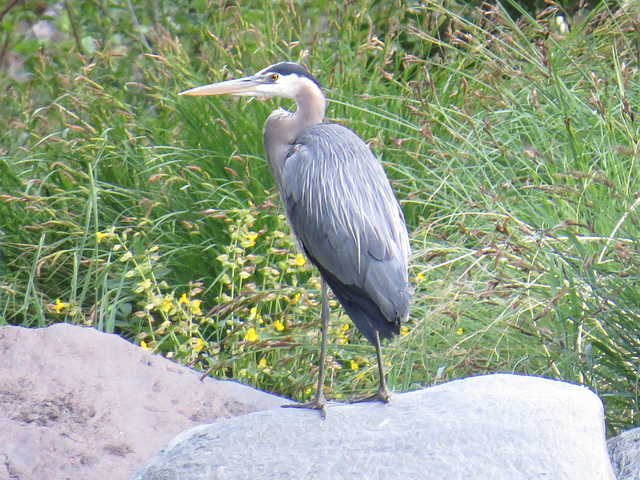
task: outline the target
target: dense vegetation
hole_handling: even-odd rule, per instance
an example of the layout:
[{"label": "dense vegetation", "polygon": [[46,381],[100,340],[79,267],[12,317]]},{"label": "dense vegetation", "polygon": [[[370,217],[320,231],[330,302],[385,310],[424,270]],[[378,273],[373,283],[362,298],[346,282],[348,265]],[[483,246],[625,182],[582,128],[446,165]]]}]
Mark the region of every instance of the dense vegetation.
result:
[{"label": "dense vegetation", "polygon": [[[535,17],[516,6],[465,6],[403,2],[215,2],[65,2],[43,12],[40,3],[18,2],[0,13],[0,255],[0,323],[38,327],[65,321],[117,333],[145,347],[222,378],[233,378],[298,400],[309,397],[317,371],[319,278],[293,246],[262,152],[260,128],[277,101],[181,98],[177,93],[193,86],[254,72],[278,60],[304,61],[327,88],[329,118],[356,130],[382,159],[406,214],[412,242],[411,280],[416,292],[411,318],[400,336],[385,346],[391,388],[399,392],[464,376],[500,371],[539,375],[585,384],[600,394],[605,402],[610,433],[639,422],[638,373],[640,316],[638,228],[638,131],[634,114],[640,100],[638,69],[640,34],[637,6],[581,8],[569,15],[552,6]],[[375,353],[334,302],[327,395],[341,399],[376,389]]]}]

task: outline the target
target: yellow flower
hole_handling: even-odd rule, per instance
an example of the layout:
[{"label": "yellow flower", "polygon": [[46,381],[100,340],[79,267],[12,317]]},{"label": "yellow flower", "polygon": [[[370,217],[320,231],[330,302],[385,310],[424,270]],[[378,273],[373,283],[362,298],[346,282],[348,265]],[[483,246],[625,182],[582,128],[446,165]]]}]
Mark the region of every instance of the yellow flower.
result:
[{"label": "yellow flower", "polygon": [[135,289],[135,293],[140,293],[146,290],[150,289],[152,284],[150,280],[145,280],[142,282],[137,283],[137,288]]},{"label": "yellow flower", "polygon": [[255,245],[255,241],[257,238],[259,234],[254,232],[249,232],[246,237],[248,242],[247,242],[246,246],[251,247]]},{"label": "yellow flower", "polygon": [[345,333],[349,328],[349,324],[347,323],[345,323],[341,328],[342,335],[346,334]]},{"label": "yellow flower", "polygon": [[256,334],[255,329],[255,328],[250,328],[245,335],[244,340],[246,341],[253,342],[257,340],[258,340],[259,336]]},{"label": "yellow flower", "polygon": [[459,328],[456,332],[457,335],[462,335],[464,331],[463,328]]},{"label": "yellow flower", "polygon": [[293,264],[296,266],[301,266],[305,265],[306,261],[305,257],[300,253],[298,253],[293,261]]},{"label": "yellow flower", "polygon": [[202,313],[200,306],[202,302],[202,300],[196,299],[194,299],[189,306],[191,312],[195,315],[201,315]]},{"label": "yellow flower", "polygon": [[146,342],[142,340],[140,343],[140,347],[146,350],[149,350],[149,348]]},{"label": "yellow flower", "polygon": [[162,309],[165,313],[170,311],[172,307],[172,298],[169,296],[165,296],[161,304]]},{"label": "yellow flower", "polygon": [[188,298],[187,297],[186,293],[183,293],[179,300],[180,305],[181,304],[185,304],[189,302]]},{"label": "yellow flower", "polygon": [[297,304],[301,295],[300,293],[296,293],[290,300],[290,303],[293,304]]},{"label": "yellow flower", "polygon": [[204,343],[201,338],[193,337],[192,337],[190,341],[190,344],[193,350],[197,351],[195,352],[200,352],[204,347]]},{"label": "yellow flower", "polygon": [[277,331],[282,331],[285,329],[284,325],[281,321],[277,320],[274,324],[275,327]]},{"label": "yellow flower", "polygon": [[408,327],[403,325],[403,326],[400,327],[400,335],[407,335],[409,331]]},{"label": "yellow flower", "polygon": [[61,302],[59,298],[57,299],[56,300],[55,306],[54,308],[56,313],[60,314],[62,310],[68,307],[69,307],[69,303]]},{"label": "yellow flower", "polygon": [[102,239],[108,236],[108,234],[105,234],[99,231],[97,231],[96,234],[96,238],[98,243],[101,243]]},{"label": "yellow flower", "polygon": [[265,358],[263,358],[259,361],[258,368],[266,368],[267,366],[267,362]]},{"label": "yellow flower", "polygon": [[359,364],[356,362],[352,360],[350,362],[350,366],[351,370],[356,371],[358,371],[359,367]]},{"label": "yellow flower", "polygon": [[422,272],[419,272],[416,277],[416,278],[418,281],[422,281],[424,278],[424,276]]}]

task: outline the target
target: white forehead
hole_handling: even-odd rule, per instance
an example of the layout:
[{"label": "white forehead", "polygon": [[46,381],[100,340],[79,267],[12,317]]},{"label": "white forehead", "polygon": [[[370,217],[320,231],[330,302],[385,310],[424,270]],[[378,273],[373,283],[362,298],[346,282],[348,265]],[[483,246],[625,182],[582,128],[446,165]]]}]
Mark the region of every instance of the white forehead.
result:
[{"label": "white forehead", "polygon": [[[265,83],[257,86],[256,90],[264,96],[271,97],[281,97],[295,99],[298,94],[306,92],[308,93],[318,89],[316,85],[308,78],[299,76],[295,73],[285,74],[280,74],[276,72],[272,72],[279,75],[279,77],[274,83]],[[266,72],[267,76],[271,72]],[[256,76],[260,76],[259,72]]]}]

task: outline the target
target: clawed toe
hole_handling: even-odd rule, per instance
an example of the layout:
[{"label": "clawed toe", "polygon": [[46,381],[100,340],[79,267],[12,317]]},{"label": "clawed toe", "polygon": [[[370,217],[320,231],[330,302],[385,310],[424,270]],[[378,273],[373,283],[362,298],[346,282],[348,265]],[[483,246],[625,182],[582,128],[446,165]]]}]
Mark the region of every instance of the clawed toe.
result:
[{"label": "clawed toe", "polygon": [[312,409],[319,410],[323,419],[326,418],[326,409],[327,403],[326,399],[323,397],[319,399],[317,398],[307,403],[293,404],[287,404],[280,406],[283,408],[293,408]]},{"label": "clawed toe", "polygon": [[351,403],[373,402],[378,401],[385,403],[389,403],[392,395],[390,391],[386,387],[381,385],[381,386],[376,393],[370,396],[362,398],[356,399],[350,402]]}]

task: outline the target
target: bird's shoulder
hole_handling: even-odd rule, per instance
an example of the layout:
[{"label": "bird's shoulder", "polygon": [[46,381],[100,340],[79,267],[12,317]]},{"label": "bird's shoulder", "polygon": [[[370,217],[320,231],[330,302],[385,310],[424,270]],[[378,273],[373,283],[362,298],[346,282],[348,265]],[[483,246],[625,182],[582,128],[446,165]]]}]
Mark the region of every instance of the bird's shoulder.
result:
[{"label": "bird's shoulder", "polygon": [[283,172],[283,197],[288,217],[293,230],[311,261],[321,270],[334,290],[358,291],[361,296],[368,298],[381,310],[389,323],[407,317],[409,305],[407,266],[410,248],[403,215],[382,165],[363,140],[350,130],[337,124],[323,124],[312,127],[300,136],[285,164]]},{"label": "bird's shoulder", "polygon": [[367,188],[370,183],[383,183],[373,188],[386,189],[386,185],[381,185],[388,182],[380,161],[361,137],[351,130],[339,124],[331,123],[322,123],[311,127],[299,135],[289,151],[286,161],[299,175],[312,176],[318,176],[319,181],[326,181],[335,176],[342,177],[345,181],[338,184],[350,189],[356,187],[351,182],[357,183],[359,188]]},{"label": "bird's shoulder", "polygon": [[359,136],[354,132],[345,126],[341,125],[341,124],[328,121],[324,121],[323,123],[317,124],[312,126],[302,134],[307,133],[310,135],[326,135],[324,134],[339,136]]},{"label": "bird's shoulder", "polygon": [[347,257],[358,259],[363,248],[371,257],[383,261],[395,257],[405,264],[409,253],[407,233],[402,212],[380,162],[362,140],[347,128],[336,124],[321,124],[310,128],[293,148],[283,168],[283,196],[289,219],[297,236],[321,262],[335,260],[343,254]]},{"label": "bird's shoulder", "polygon": [[296,140],[296,145],[306,146],[315,150],[321,150],[344,155],[349,153],[374,158],[373,154],[363,139],[347,127],[335,123],[325,122],[311,127],[300,134]]}]

